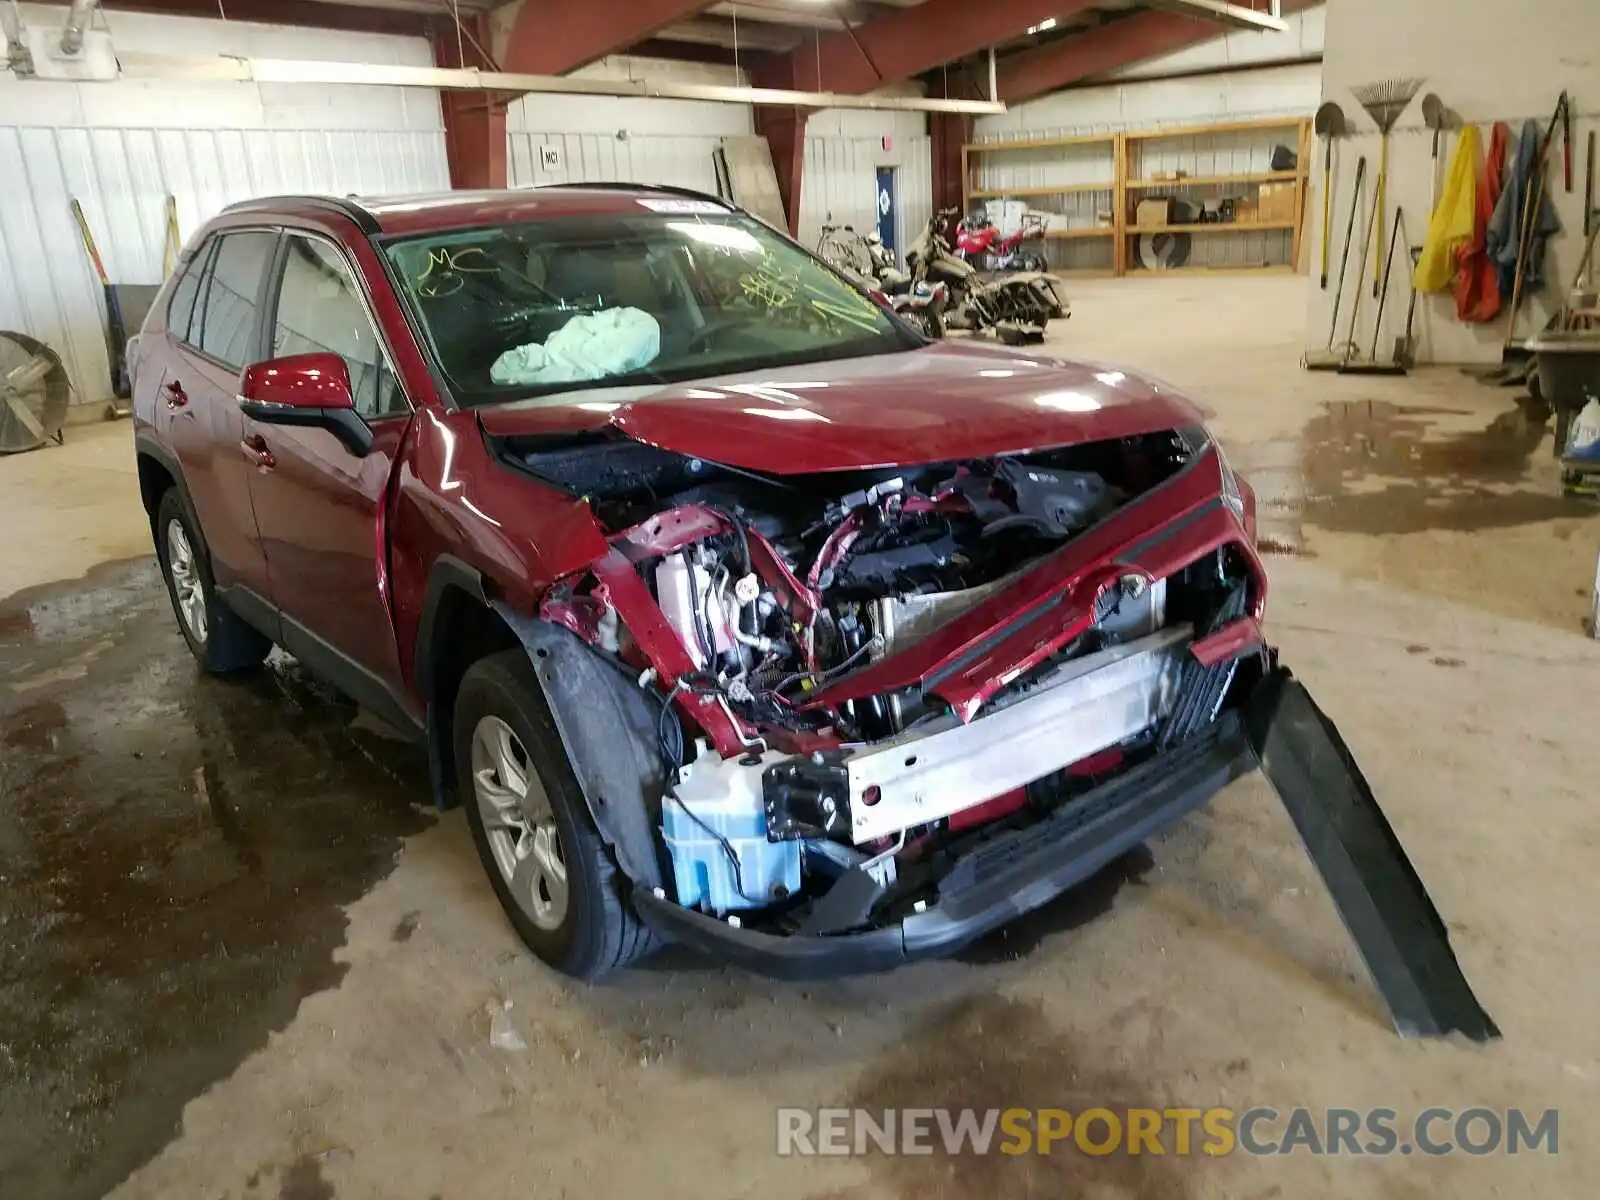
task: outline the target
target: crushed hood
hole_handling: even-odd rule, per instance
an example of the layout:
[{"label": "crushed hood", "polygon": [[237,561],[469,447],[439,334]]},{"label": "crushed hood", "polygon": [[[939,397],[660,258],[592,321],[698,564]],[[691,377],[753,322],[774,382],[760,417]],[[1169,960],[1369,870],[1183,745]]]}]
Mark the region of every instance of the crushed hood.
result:
[{"label": "crushed hood", "polygon": [[817,363],[665,385],[588,388],[477,410],[485,432],[495,437],[577,433],[610,427],[640,441],[680,453],[749,469],[781,474],[888,466],[1010,453],[1132,436],[1200,423],[1209,412],[1158,382],[1111,367],[995,348],[938,344],[913,351]]}]

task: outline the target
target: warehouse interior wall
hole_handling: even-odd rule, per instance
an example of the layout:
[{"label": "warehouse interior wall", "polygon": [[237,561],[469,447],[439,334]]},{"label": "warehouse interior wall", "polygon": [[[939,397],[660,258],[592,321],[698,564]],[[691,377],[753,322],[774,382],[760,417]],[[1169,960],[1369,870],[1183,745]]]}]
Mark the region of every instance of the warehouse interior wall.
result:
[{"label": "warehouse interior wall", "polygon": [[[102,293],[69,209],[72,198],[81,201],[111,283],[154,284],[162,280],[166,197],[175,196],[181,234],[186,239],[222,206],[251,196],[300,191],[373,194],[443,190],[449,187],[438,94],[418,89],[133,81],[82,83],[18,80],[0,72],[0,328],[21,330],[50,344],[66,361],[78,405],[98,408],[111,396]],[[283,27],[113,11],[106,14],[118,50],[169,55],[231,54],[371,62],[412,66],[431,66],[431,50],[424,39]],[[22,5],[28,23],[59,28],[64,9]]]},{"label": "warehouse interior wall", "polygon": [[[1237,31],[1115,72],[1106,82],[1063,90],[975,121],[974,141],[980,143],[1107,133],[1238,120],[1305,117],[1315,112],[1320,97],[1325,5],[1289,15],[1285,32]],[[1163,141],[1146,147],[1145,173],[1178,167],[1202,176],[1266,170],[1274,145],[1294,141],[1291,130],[1269,130]],[[1111,146],[1103,144],[1076,148],[1054,148],[979,158],[983,188],[1085,183],[1110,179],[1114,172]],[[1291,232],[1278,230],[1195,238],[1191,264],[1221,267],[1290,259]],[[1053,267],[1068,270],[1109,270],[1113,248],[1110,238],[1053,242],[1048,249]],[[1110,203],[1109,189],[1053,199],[1054,225],[1092,226]],[[1172,161],[1157,161],[1157,152]]]},{"label": "warehouse interior wall", "polygon": [[[741,105],[651,99],[580,96],[528,95],[514,102],[508,116],[508,178],[512,187],[588,179],[667,184],[716,193],[717,184],[712,155],[723,138],[754,135],[752,109]],[[931,216],[931,156],[925,116],[915,113],[863,110],[822,110],[807,121],[799,241],[814,248],[824,222],[852,223],[870,229],[876,222],[877,168],[895,167],[901,247]],[[749,84],[743,72],[730,67],[615,55],[573,73],[577,76],[736,86]]]},{"label": "warehouse interior wall", "polygon": [[[1547,247],[1544,288],[1526,304],[1518,327],[1524,337],[1538,331],[1561,305],[1582,255],[1585,147],[1600,107],[1600,7],[1591,0],[1525,0],[1503,14],[1484,13],[1485,23],[1465,19],[1455,0],[1340,0],[1329,6],[1324,69],[1324,97],[1341,105],[1355,135],[1338,143],[1334,175],[1333,270],[1337,273],[1358,157],[1367,156],[1369,173],[1352,264],[1359,252],[1360,224],[1365,222],[1381,143],[1373,121],[1354,97],[1351,88],[1388,79],[1422,78],[1421,90],[1399,119],[1391,136],[1387,210],[1391,223],[1396,204],[1405,210],[1405,243],[1422,244],[1431,203],[1432,134],[1422,117],[1421,96],[1432,91],[1464,122],[1478,125],[1487,149],[1491,123],[1505,120],[1517,135],[1528,118],[1545,127],[1564,88],[1573,94],[1574,188],[1570,194],[1563,189],[1559,142],[1551,153],[1550,194],[1563,228]],[[1451,295],[1420,296],[1416,321],[1418,361],[1468,364],[1500,361],[1507,318],[1488,326],[1457,322]],[[1393,337],[1403,333],[1410,281],[1409,258],[1402,244],[1388,292],[1378,358],[1388,359]],[[1313,273],[1308,300],[1308,348],[1321,350],[1327,341],[1336,289],[1322,290]],[[1364,355],[1371,351],[1375,308],[1370,261],[1355,340]],[[1442,140],[1439,169],[1442,182],[1458,138],[1448,130]],[[1348,286],[1336,339],[1345,341],[1350,302]],[[1320,186],[1321,153],[1315,165]]]}]

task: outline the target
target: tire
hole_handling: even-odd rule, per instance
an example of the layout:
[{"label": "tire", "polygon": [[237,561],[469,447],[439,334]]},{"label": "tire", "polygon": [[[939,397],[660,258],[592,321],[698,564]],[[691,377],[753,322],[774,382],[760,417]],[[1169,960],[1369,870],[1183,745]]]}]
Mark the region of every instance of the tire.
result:
[{"label": "tire", "polygon": [[943,339],[945,330],[939,314],[927,308],[909,309],[902,315],[926,337],[932,340]]},{"label": "tire", "polygon": [[176,488],[169,488],[159,500],[153,529],[157,558],[179,628],[197,662],[209,674],[226,675],[258,668],[272,648],[272,641],[242,620],[217,596],[209,563],[209,554],[200,532]]},{"label": "tire", "polygon": [[[654,949],[652,937],[625,897],[625,882],[595,826],[552,719],[541,688],[524,652],[517,648],[478,660],[463,675],[454,710],[454,749],[458,789],[477,851],[496,895],[515,932],[534,955],[553,969],[579,980],[594,981],[629,964]],[[512,768],[503,767],[493,752],[499,728],[511,734]],[[514,767],[521,767],[524,795],[518,800]],[[524,822],[520,829],[505,822],[508,813]]]}]

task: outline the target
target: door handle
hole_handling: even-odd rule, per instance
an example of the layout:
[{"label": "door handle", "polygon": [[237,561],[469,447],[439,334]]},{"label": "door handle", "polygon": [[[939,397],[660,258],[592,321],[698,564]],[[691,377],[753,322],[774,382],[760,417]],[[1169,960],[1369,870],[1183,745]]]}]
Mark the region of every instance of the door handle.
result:
[{"label": "door handle", "polygon": [[270,450],[264,438],[260,435],[249,435],[242,439],[240,445],[245,457],[254,465],[263,471],[273,469],[276,465],[276,459]]},{"label": "door handle", "polygon": [[166,400],[167,408],[174,410],[185,407],[188,402],[188,398],[183,388],[179,382],[172,380],[163,385],[161,391]]}]

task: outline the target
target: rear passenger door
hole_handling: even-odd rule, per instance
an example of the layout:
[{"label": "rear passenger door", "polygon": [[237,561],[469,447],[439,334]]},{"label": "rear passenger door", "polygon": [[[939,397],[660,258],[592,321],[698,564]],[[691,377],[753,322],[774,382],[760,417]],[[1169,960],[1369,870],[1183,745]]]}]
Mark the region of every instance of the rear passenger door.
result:
[{"label": "rear passenger door", "polygon": [[165,357],[163,376],[156,384],[156,423],[163,439],[177,454],[219,589],[242,588],[265,596],[268,570],[250,499],[248,462],[240,448],[243,420],[236,400],[243,368],[260,357],[263,306],[278,235],[274,230],[248,229],[216,233],[195,253],[173,293],[167,317],[171,353]]},{"label": "rear passenger door", "polygon": [[260,423],[245,418],[246,436],[269,464],[251,476],[252,497],[287,649],[359,700],[395,720],[394,697],[402,693],[387,587],[387,547],[383,526],[390,476],[412,412],[370,308],[360,276],[337,242],[319,233],[286,230],[270,296],[270,340],[263,359],[330,350],[344,359],[349,371],[356,410],[374,435],[370,452],[358,457],[327,429]]}]

